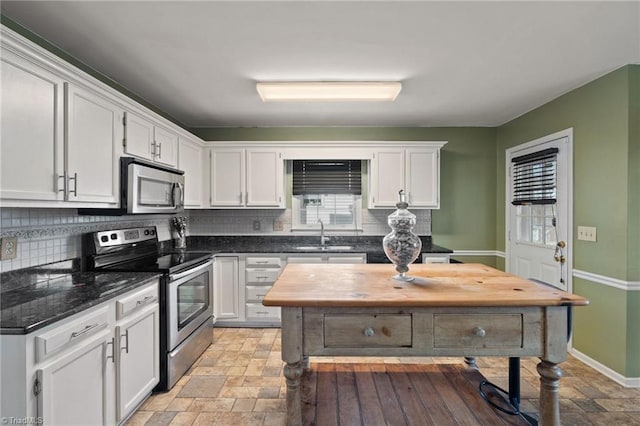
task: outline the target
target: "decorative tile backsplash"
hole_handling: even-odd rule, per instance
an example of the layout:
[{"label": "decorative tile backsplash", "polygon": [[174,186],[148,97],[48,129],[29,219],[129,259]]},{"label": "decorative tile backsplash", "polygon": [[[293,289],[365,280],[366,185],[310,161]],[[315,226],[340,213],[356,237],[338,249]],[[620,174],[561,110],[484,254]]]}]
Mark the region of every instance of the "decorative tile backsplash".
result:
[{"label": "decorative tile backsplash", "polygon": [[[157,226],[159,241],[169,240],[173,238],[170,226],[171,215],[99,216],[78,215],[76,209],[0,208],[0,237],[18,237],[18,254],[16,259],[0,261],[0,273],[28,267],[80,257],[82,253],[81,241],[82,234],[116,228],[147,226]],[[179,215],[187,217],[187,235],[309,235],[310,231],[292,231],[291,210],[247,209],[245,210],[189,210]],[[374,210],[362,209],[362,230],[354,231],[327,231],[326,235],[384,235],[390,232],[386,217],[394,210]],[[417,217],[416,233],[422,236],[431,236],[431,210],[412,210]],[[253,230],[253,225],[256,220],[260,222],[260,231]]]},{"label": "decorative tile backsplash", "polygon": [[171,239],[170,216],[164,215],[112,216],[94,216],[78,215],[75,209],[0,208],[0,237],[18,237],[18,250],[16,259],[0,261],[0,272],[4,272],[74,258],[81,256],[81,234],[120,227],[157,226],[159,240]]}]

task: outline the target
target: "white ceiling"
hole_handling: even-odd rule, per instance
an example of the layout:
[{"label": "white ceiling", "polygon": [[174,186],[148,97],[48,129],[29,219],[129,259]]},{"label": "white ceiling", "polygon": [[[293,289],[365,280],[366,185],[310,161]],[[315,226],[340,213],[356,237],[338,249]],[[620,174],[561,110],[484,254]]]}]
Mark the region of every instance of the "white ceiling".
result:
[{"label": "white ceiling", "polygon": [[[640,63],[640,2],[543,2],[315,1],[138,1],[70,1],[1,1],[1,12],[124,86],[190,127],[241,126],[496,126],[506,122],[600,76],[629,63]],[[402,80],[403,89],[394,103],[262,103],[255,89],[255,82],[276,80]]]}]

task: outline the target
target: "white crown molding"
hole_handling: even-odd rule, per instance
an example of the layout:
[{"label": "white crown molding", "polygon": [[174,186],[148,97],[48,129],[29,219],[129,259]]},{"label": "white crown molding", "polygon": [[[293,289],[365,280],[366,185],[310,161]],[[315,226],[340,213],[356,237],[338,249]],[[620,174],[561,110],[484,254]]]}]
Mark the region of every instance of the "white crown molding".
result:
[{"label": "white crown molding", "polygon": [[575,269],[573,269],[573,277],[583,279],[600,284],[623,290],[628,291],[640,291],[640,281],[626,281],[593,273]]},{"label": "white crown molding", "polygon": [[568,352],[573,356],[590,367],[623,386],[627,388],[640,388],[640,377],[626,377],[579,351],[573,348]]},{"label": "white crown molding", "polygon": [[501,251],[493,250],[454,250],[453,253],[454,255],[465,256],[494,256],[498,257],[505,258],[506,256],[505,252]]}]

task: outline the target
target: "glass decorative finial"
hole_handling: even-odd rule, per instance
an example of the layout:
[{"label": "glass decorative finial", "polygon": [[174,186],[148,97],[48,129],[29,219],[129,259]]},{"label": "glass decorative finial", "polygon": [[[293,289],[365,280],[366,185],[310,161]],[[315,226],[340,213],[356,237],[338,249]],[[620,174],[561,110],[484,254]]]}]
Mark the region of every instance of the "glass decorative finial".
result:
[{"label": "glass decorative finial", "polygon": [[408,275],[409,266],[419,255],[422,247],[422,243],[419,237],[412,230],[416,223],[416,216],[407,210],[408,204],[405,199],[404,190],[399,190],[399,202],[396,204],[397,210],[392,213],[388,216],[388,224],[393,230],[383,238],[383,248],[386,255],[395,266],[398,273],[392,278],[403,281],[412,281],[414,278]]}]

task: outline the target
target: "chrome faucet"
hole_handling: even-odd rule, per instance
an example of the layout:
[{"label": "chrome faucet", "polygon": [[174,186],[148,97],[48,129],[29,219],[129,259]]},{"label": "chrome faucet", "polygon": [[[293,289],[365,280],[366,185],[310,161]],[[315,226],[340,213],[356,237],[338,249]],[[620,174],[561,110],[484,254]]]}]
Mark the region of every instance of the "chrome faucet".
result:
[{"label": "chrome faucet", "polygon": [[325,244],[325,243],[328,239],[328,238],[324,236],[324,224],[321,218],[318,218],[317,222],[320,223],[320,243],[323,248]]}]

